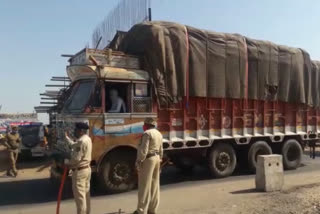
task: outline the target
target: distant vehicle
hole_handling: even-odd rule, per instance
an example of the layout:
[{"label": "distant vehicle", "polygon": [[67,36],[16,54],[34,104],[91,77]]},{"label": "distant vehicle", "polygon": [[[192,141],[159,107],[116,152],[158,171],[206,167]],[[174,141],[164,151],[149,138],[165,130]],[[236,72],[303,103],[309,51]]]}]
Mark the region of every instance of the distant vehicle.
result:
[{"label": "distant vehicle", "polygon": [[23,155],[34,157],[43,157],[45,154],[45,144],[44,131],[44,127],[42,123],[36,122],[32,122],[31,124],[19,126],[19,132],[21,136],[22,140],[22,142],[20,148],[20,152]]}]

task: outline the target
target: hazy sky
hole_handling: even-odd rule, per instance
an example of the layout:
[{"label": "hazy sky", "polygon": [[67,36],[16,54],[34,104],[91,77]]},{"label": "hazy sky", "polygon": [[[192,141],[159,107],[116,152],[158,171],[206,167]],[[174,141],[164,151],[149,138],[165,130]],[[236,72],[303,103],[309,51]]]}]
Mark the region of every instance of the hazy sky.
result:
[{"label": "hazy sky", "polygon": [[[0,102],[3,106],[1,112],[32,112],[34,106],[39,105],[40,101],[39,93],[45,90],[44,85],[48,83],[51,76],[60,76],[65,75],[65,68],[68,59],[60,57],[61,54],[72,54],[78,51],[91,42],[91,37],[93,30],[116,4],[118,0],[46,0],[0,0]],[[320,59],[320,30],[319,26],[320,16],[320,0],[314,0],[192,0],[152,0],[153,20],[162,20],[173,21],[201,28],[222,32],[239,33],[253,38],[270,40],[276,43],[303,48],[309,52],[313,59]]]}]

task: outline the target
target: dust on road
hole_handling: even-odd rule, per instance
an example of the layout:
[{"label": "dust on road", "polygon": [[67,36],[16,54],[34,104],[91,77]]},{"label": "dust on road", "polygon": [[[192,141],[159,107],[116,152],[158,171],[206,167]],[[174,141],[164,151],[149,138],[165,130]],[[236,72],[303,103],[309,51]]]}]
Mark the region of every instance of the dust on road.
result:
[{"label": "dust on road", "polygon": [[235,206],[237,210],[236,211],[231,209],[226,213],[235,214],[243,214],[247,213],[258,214],[320,214],[320,194],[319,196],[320,189],[320,183],[310,184],[302,186],[290,188],[290,189],[279,192],[267,193],[262,193],[253,200],[243,201],[239,204]]}]

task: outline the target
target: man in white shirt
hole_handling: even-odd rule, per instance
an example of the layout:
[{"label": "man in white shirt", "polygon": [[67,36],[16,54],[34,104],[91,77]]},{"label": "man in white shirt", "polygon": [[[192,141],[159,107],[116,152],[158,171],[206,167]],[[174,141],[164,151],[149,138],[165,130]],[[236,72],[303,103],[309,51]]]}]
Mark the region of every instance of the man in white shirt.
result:
[{"label": "man in white shirt", "polygon": [[91,170],[90,166],[92,149],[92,142],[90,138],[87,134],[87,130],[90,129],[86,123],[76,123],[75,132],[76,141],[72,141],[66,132],[66,138],[67,142],[71,145],[72,150],[71,152],[71,156],[70,160],[66,160],[66,164],[69,166],[72,171],[72,187],[77,209],[77,214],[90,214],[90,188]]},{"label": "man in white shirt", "polygon": [[125,113],[126,111],[125,103],[124,102],[122,98],[118,96],[118,91],[114,89],[111,89],[110,91],[110,95],[111,107],[108,112],[111,113]]}]

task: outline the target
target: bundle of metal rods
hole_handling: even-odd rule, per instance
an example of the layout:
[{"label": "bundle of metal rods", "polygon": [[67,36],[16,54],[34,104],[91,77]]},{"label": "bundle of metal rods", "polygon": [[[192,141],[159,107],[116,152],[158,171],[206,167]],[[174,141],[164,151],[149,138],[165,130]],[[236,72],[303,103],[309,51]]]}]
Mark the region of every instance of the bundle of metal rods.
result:
[{"label": "bundle of metal rods", "polygon": [[151,19],[151,14],[149,10],[151,6],[151,0],[121,0],[118,4],[105,18],[96,28],[93,33],[92,38],[92,46],[95,48],[102,49],[106,47],[113,38],[117,31],[127,31],[134,25],[141,22]]}]

